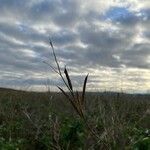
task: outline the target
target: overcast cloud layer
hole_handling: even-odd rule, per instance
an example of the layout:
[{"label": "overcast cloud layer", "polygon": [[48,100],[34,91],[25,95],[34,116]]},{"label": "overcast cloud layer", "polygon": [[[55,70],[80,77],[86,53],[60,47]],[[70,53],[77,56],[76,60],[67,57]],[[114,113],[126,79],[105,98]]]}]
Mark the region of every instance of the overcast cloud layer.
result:
[{"label": "overcast cloud layer", "polygon": [[48,37],[51,37],[62,68],[67,65],[76,88],[81,87],[82,80],[87,73],[89,73],[88,90],[109,90],[116,91],[121,90],[129,92],[146,92],[150,91],[150,8],[150,0],[145,0],[141,2],[141,0],[110,0],[106,1],[100,0],[29,0],[0,0],[0,86],[3,87],[19,88],[20,89],[45,90],[47,83],[53,90],[56,85],[63,85],[55,73],[51,71],[47,65],[43,63],[43,60],[48,62],[52,65],[55,65],[51,50],[49,44]]}]

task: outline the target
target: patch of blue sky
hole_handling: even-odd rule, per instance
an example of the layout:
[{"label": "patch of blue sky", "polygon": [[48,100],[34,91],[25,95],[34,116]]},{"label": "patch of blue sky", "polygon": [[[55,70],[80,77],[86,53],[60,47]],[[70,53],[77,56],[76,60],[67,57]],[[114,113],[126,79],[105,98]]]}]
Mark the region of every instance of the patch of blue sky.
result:
[{"label": "patch of blue sky", "polygon": [[22,23],[18,23],[16,24],[19,31],[26,34],[30,33],[31,30],[29,26],[28,28],[28,25]]},{"label": "patch of blue sky", "polygon": [[19,31],[23,32],[27,32],[27,27],[25,25],[21,24],[18,25]]},{"label": "patch of blue sky", "polygon": [[114,7],[110,8],[103,16],[104,21],[105,20],[109,20],[115,23],[119,23],[123,25],[134,25],[138,22],[144,20],[145,15],[143,15],[145,14],[141,12],[143,11],[134,12],[136,11],[131,11],[126,7]]},{"label": "patch of blue sky", "polygon": [[130,16],[134,16],[133,12],[131,12],[127,9],[129,8],[123,7],[113,7],[111,8],[104,14],[103,19],[108,20],[117,21],[122,18],[125,18],[123,19],[130,17]]}]

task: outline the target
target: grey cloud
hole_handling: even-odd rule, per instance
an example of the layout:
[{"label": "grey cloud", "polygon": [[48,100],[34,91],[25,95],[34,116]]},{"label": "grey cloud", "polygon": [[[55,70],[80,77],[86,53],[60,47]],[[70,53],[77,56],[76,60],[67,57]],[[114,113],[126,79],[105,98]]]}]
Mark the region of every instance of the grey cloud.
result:
[{"label": "grey cloud", "polygon": [[49,22],[53,21],[55,23],[59,26],[62,26],[69,27],[75,24],[79,16],[79,12],[78,11],[79,5],[78,1],[64,0],[58,1],[60,0],[45,0],[31,6],[28,13],[27,20],[29,19],[29,22],[32,22],[34,20],[36,22]]},{"label": "grey cloud", "polygon": [[61,46],[69,43],[70,44],[74,43],[75,41],[76,43],[77,38],[77,34],[69,30],[65,30],[67,29],[63,30],[58,33],[59,32],[51,34],[52,39],[54,43],[55,44]]},{"label": "grey cloud", "polygon": [[104,30],[100,28],[98,27],[100,26],[96,26],[92,24],[89,26],[83,26],[79,27],[79,31],[81,40],[82,42],[88,45],[93,45],[94,47],[98,47],[100,49],[112,51],[114,50],[122,47],[128,43],[130,43],[129,42],[133,35],[129,32],[124,32],[121,28],[121,31],[117,32],[111,32],[111,29]]},{"label": "grey cloud", "polygon": [[150,32],[148,31],[146,31],[143,33],[144,37],[145,37],[149,39],[150,39]]},{"label": "grey cloud", "polygon": [[142,10],[141,11],[142,15],[143,13],[144,20],[145,22],[149,22],[150,20],[150,9],[144,9]]},{"label": "grey cloud", "polygon": [[150,56],[150,49],[149,51],[150,44],[146,44],[147,43],[143,44],[136,44],[128,50],[123,52],[121,55],[121,59],[124,64],[128,67],[146,68],[149,69],[150,67],[150,63],[146,62],[148,61],[148,56]]},{"label": "grey cloud", "polygon": [[[7,87],[16,87],[14,86],[22,88],[27,86],[32,87],[32,85],[37,86],[42,86],[42,85],[46,86],[47,84],[47,82],[48,78],[38,78],[24,77],[24,79],[10,76],[7,76],[7,78],[3,78],[3,82],[1,79],[0,83],[2,87],[4,86],[5,88],[7,84]],[[50,82],[51,85],[56,85],[63,86],[63,82],[62,84],[61,81],[56,79],[55,80],[51,79]]]},{"label": "grey cloud", "polygon": [[81,11],[77,10],[80,8],[80,3],[79,5],[78,1],[64,0],[62,0],[61,3],[60,9],[59,7],[57,14],[53,17],[53,19],[55,23],[60,25],[63,26],[63,25],[67,27],[71,27],[72,26],[79,20],[76,19],[79,19],[79,14],[80,16],[79,12]]},{"label": "grey cloud", "polygon": [[57,8],[60,4],[58,0],[44,0],[46,1],[42,1],[38,3],[36,3],[29,8],[28,17],[27,19],[30,19],[32,23],[32,21],[38,22],[42,22],[47,21],[45,22],[52,20],[52,16],[57,12]]},{"label": "grey cloud", "polygon": [[16,24],[0,23],[0,24],[0,32],[11,38],[15,38],[16,39],[25,42],[23,41],[28,42],[39,42],[43,41],[45,42],[48,38],[48,36],[44,34],[40,34],[39,32],[28,26],[23,25],[25,26],[21,27],[23,28],[21,31],[20,27],[21,26]]},{"label": "grey cloud", "polygon": [[116,55],[120,53],[120,51],[123,51],[128,48],[127,47],[131,45],[131,41],[134,34],[133,34],[128,31],[126,31],[126,32],[121,29],[119,32],[115,31],[116,32],[112,32],[108,30],[103,30],[97,26],[96,26],[92,24],[89,26],[83,26],[79,27],[78,31],[80,35],[80,39],[85,45],[89,45],[88,46],[84,51],[81,50],[78,58],[76,63],[88,65],[91,67],[97,65],[102,66],[115,67],[117,68],[121,66],[122,65],[121,62],[116,59],[113,55]]},{"label": "grey cloud", "polygon": [[23,0],[24,1],[12,0],[14,1],[6,0],[0,0],[1,7],[0,5],[1,11],[2,11],[6,10],[15,12],[23,10],[24,7],[25,9],[27,5],[28,7],[28,2]]}]

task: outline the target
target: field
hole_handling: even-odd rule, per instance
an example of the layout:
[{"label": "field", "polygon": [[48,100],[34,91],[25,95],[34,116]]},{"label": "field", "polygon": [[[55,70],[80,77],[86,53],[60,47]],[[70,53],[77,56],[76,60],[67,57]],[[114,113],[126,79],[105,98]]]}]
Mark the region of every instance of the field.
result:
[{"label": "field", "polygon": [[102,93],[85,93],[86,104],[84,104],[84,117],[78,113],[71,103],[67,100],[63,94],[51,92],[44,93],[20,91],[0,88],[0,149],[5,150],[76,150],[133,150],[150,150],[150,95],[131,94],[106,92]]}]

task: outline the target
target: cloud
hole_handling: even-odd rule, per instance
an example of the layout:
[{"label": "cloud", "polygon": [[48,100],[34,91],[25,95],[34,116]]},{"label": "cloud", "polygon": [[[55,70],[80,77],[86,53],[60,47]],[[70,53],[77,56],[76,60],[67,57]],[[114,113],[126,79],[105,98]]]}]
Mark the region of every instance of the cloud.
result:
[{"label": "cloud", "polygon": [[150,44],[145,43],[143,44],[136,44],[131,48],[129,50],[125,51],[121,54],[121,59],[124,63],[126,66],[140,68],[145,68],[150,69],[150,63],[148,61],[150,54],[150,49],[149,51]]},{"label": "cloud", "polygon": [[[150,82],[149,74],[150,64],[150,49],[149,51],[150,44],[149,40],[150,36],[149,30],[150,26],[150,6],[149,0],[145,0],[142,4],[139,0],[126,0],[128,1],[116,0],[104,1],[90,0],[87,2],[83,0],[29,0],[23,1],[15,0],[11,1],[5,0],[0,0],[0,71],[1,69],[0,82],[1,86],[18,87],[23,88],[26,84],[31,86],[36,89],[43,89],[48,78],[50,78],[50,85],[60,84],[60,81],[43,61],[44,60],[52,65],[56,65],[50,49],[48,38],[51,37],[53,41],[56,52],[63,69],[66,63],[70,71],[71,76],[75,83],[76,88],[79,87],[84,75],[89,72],[91,76],[89,79],[89,88],[90,90],[95,86],[102,90],[103,85],[107,89],[118,89],[121,81],[121,76],[126,83],[124,89],[127,91],[138,91],[137,86],[133,86],[133,84],[139,83],[143,84],[141,91],[147,90],[150,88],[148,83]],[[140,74],[138,78],[134,78],[134,71]],[[123,75],[124,70],[126,70],[126,76]],[[133,89],[129,88],[131,85]]]}]

